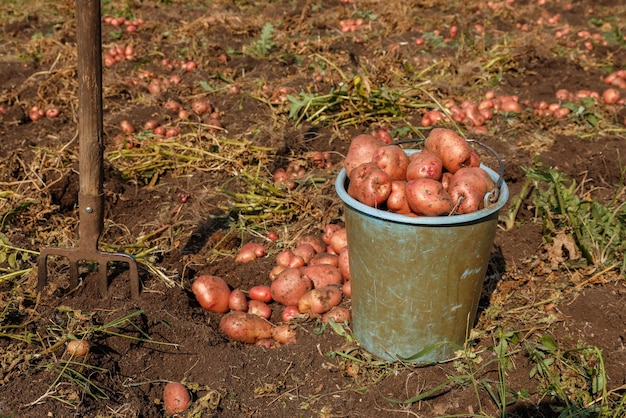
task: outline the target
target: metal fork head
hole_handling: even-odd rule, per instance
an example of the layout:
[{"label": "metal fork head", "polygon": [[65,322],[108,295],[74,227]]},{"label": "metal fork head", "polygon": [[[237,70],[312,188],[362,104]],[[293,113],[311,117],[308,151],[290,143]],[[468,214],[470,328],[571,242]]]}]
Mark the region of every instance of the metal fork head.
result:
[{"label": "metal fork head", "polygon": [[98,240],[102,232],[104,215],[103,216],[104,199],[103,195],[93,196],[79,194],[79,248],[48,248],[41,250],[38,261],[38,291],[42,291],[46,284],[48,275],[47,260],[48,256],[59,256],[67,258],[69,262],[70,285],[72,289],[79,285],[79,267],[81,263],[93,262],[98,265],[98,286],[102,297],[108,297],[108,264],[115,262],[127,263],[129,267],[129,274],[131,295],[134,299],[139,297],[139,277],[137,261],[131,255],[120,253],[99,251],[98,246]]}]

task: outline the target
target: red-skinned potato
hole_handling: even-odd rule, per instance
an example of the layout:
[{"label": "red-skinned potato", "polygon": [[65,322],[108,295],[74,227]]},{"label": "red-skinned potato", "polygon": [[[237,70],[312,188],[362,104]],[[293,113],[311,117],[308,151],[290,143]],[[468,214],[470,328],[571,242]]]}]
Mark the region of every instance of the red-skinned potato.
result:
[{"label": "red-skinned potato", "polygon": [[408,182],[406,186],[406,197],[411,210],[416,214],[426,216],[438,216],[450,213],[453,207],[452,199],[448,192],[445,191],[441,182],[431,179],[417,179]]},{"label": "red-skinned potato", "polygon": [[273,281],[270,287],[273,300],[285,306],[296,306],[300,298],[307,292],[313,288],[313,282],[307,277],[303,276],[298,268],[287,268]]},{"label": "red-skinned potato", "polygon": [[301,270],[302,275],[307,277],[313,282],[313,288],[320,288],[334,284],[343,284],[343,279],[340,270],[336,267],[325,264],[320,264],[318,265],[313,265],[302,267]]},{"label": "red-skinned potato", "polygon": [[485,194],[493,189],[495,184],[486,171],[478,167],[464,167],[455,173],[451,180],[448,190],[456,209],[456,214],[465,214],[474,212],[484,207],[484,198]]},{"label": "red-skinned potato", "polygon": [[406,176],[407,168],[409,164],[409,158],[403,149],[396,145],[387,145],[377,149],[372,158],[371,162],[375,164],[387,174],[392,181],[397,180],[405,180]]},{"label": "red-skinned potato", "polygon": [[282,250],[276,257],[276,265],[283,266],[291,268],[297,268],[301,267],[305,265],[304,259],[301,257],[295,254],[290,250]]},{"label": "red-skinned potato", "polygon": [[193,283],[191,289],[201,307],[208,311],[219,313],[223,313],[229,311],[229,299],[231,291],[226,282],[220,277],[209,275],[200,275]]},{"label": "red-skinned potato", "polygon": [[251,314],[257,315],[265,319],[269,319],[271,317],[272,311],[270,307],[266,303],[259,300],[253,300],[248,301],[248,308],[247,312]]},{"label": "red-skinned potato", "polygon": [[191,397],[186,387],[182,384],[178,382],[168,382],[165,386],[163,392],[163,403],[165,411],[168,415],[174,415],[185,411],[191,403]]},{"label": "red-skinned potato", "polygon": [[335,254],[330,254],[325,252],[317,254],[310,260],[309,265],[326,264],[338,267],[339,261],[339,257]]},{"label": "red-skinned potato", "polygon": [[296,343],[296,339],[297,335],[296,330],[291,326],[287,324],[282,324],[273,328],[272,333],[272,338],[277,342],[284,345],[288,344],[292,344]]},{"label": "red-skinned potato", "polygon": [[406,180],[410,181],[420,178],[428,178],[436,180],[440,180],[443,172],[443,166],[441,158],[436,154],[432,152],[424,150],[424,151],[415,153],[410,156],[406,174]]},{"label": "red-skinned potato", "polygon": [[315,250],[316,253],[321,253],[326,251],[326,247],[327,243],[324,242],[321,237],[313,235],[305,235],[298,240],[296,246],[299,246],[303,244],[307,244],[312,246]]},{"label": "red-skinned potato", "polygon": [[256,345],[267,349],[271,349],[276,348],[280,346],[280,344],[272,338],[266,338],[258,341],[254,344]]},{"label": "red-skinned potato", "polygon": [[322,322],[328,323],[331,318],[337,323],[340,324],[344,323],[349,323],[351,319],[351,315],[349,310],[343,307],[339,306],[335,306],[327,312],[322,315]]},{"label": "red-skinned potato", "polygon": [[340,253],[338,257],[338,268],[342,277],[343,281],[349,281],[351,277],[350,275],[349,256],[349,248],[347,245]]},{"label": "red-skinned potato", "polygon": [[449,129],[443,128],[434,128],[429,134],[425,141],[424,146],[426,150],[436,153],[441,158],[443,167],[449,172],[454,173],[462,167],[470,165],[471,153],[472,150],[467,141],[455,132]]},{"label": "red-skinned potato", "polygon": [[350,145],[346,156],[344,160],[344,167],[348,178],[351,179],[352,175],[351,173],[353,169],[364,163],[370,163],[374,154],[378,148],[387,145],[382,140],[378,139],[371,135],[367,134],[362,134],[353,138]]},{"label": "red-skinned potato", "polygon": [[337,224],[328,224],[324,227],[323,232],[322,239],[325,244],[330,245],[331,239],[334,234],[341,229],[343,229],[343,227]]},{"label": "red-skinned potato", "polygon": [[348,244],[347,232],[346,228],[341,228],[334,233],[331,238],[329,246],[334,252],[337,256]]},{"label": "red-skinned potato", "polygon": [[310,261],[317,253],[314,247],[307,243],[302,243],[292,250],[293,254],[302,258],[305,264],[308,264]]},{"label": "red-skinned potato", "polygon": [[390,144],[394,141],[393,140],[391,135],[386,127],[381,127],[380,129],[376,130],[371,135],[380,140],[386,144]]},{"label": "red-skinned potato", "polygon": [[270,281],[272,281],[272,282],[286,269],[290,267],[279,265],[277,265],[273,267],[269,274]]},{"label": "red-skinned potato", "polygon": [[381,169],[374,163],[364,163],[357,167],[352,172],[352,176],[348,188],[348,194],[363,204],[373,207],[379,207],[385,203],[391,191],[391,179],[388,174]]},{"label": "red-skinned potato", "polygon": [[235,341],[253,344],[263,339],[271,339],[273,325],[265,319],[257,315],[244,312],[232,311],[223,315],[220,321],[220,329],[226,336]]},{"label": "red-skinned potato", "polygon": [[351,298],[351,285],[352,281],[350,280],[346,281],[345,281],[342,287],[342,292],[346,297]]},{"label": "red-skinned potato", "polygon": [[468,166],[471,167],[480,167],[481,159],[480,161],[480,156],[473,150],[472,149],[470,156],[470,158]]},{"label": "red-skinned potato", "polygon": [[444,190],[449,191],[449,186],[453,176],[453,174],[448,172],[444,172],[441,179],[442,187],[443,185]]},{"label": "red-skinned potato", "polygon": [[298,302],[298,309],[303,313],[319,315],[323,314],[341,303],[343,296],[340,286],[335,285],[331,285],[320,288],[311,290],[302,296]]},{"label": "red-skinned potato", "polygon": [[387,200],[387,208],[391,213],[406,214],[411,213],[411,210],[406,199],[406,181],[393,181],[391,184],[391,192]]},{"label": "red-skinned potato", "polygon": [[302,315],[297,306],[285,306],[285,307],[282,312],[281,317],[281,318],[284,322],[288,322]]},{"label": "red-skinned potato", "polygon": [[247,298],[245,294],[242,290],[238,289],[234,289],[231,293],[229,297],[229,309],[231,310],[244,312],[248,310],[248,302]]},{"label": "red-skinned potato", "polygon": [[265,285],[257,285],[249,288],[249,298],[255,300],[261,301],[267,303],[271,302],[272,300],[270,287]]},{"label": "red-skinned potato", "polygon": [[265,256],[266,254],[266,250],[264,246],[260,244],[251,242],[243,245],[240,250],[235,260],[237,262],[246,263]]},{"label": "red-skinned potato", "polygon": [[90,343],[86,340],[72,340],[67,343],[65,352],[71,356],[80,356],[78,357],[84,356],[88,353],[90,349]]}]

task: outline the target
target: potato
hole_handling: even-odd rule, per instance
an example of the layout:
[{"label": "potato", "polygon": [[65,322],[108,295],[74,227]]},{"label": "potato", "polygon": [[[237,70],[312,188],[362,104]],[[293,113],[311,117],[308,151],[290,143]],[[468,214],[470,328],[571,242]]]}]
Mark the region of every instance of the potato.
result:
[{"label": "potato", "polygon": [[247,312],[251,314],[257,315],[265,319],[269,319],[271,317],[272,311],[270,307],[266,303],[259,300],[253,300],[248,301],[248,308]]},{"label": "potato", "polygon": [[284,345],[288,344],[292,344],[296,343],[296,339],[297,335],[296,330],[291,326],[287,324],[282,324],[273,328],[272,333],[272,338],[277,342]]},{"label": "potato", "polygon": [[311,245],[307,243],[300,243],[296,248],[292,250],[293,254],[297,256],[302,258],[305,264],[308,264],[313,256],[317,254],[315,248]]},{"label": "potato", "polygon": [[441,182],[431,179],[417,179],[408,182],[406,186],[406,196],[409,206],[414,213],[425,216],[438,216],[447,214],[452,210],[453,206],[452,199],[448,192],[445,191]]},{"label": "potato", "polygon": [[351,319],[351,315],[349,310],[340,306],[336,306],[332,308],[322,316],[322,322],[328,323],[331,318],[337,323],[341,324],[342,323],[349,323]]},{"label": "potato", "polygon": [[325,264],[306,266],[301,269],[302,275],[309,278],[313,284],[313,288],[319,288],[334,284],[342,284],[343,280],[340,270],[336,267]]},{"label": "potato", "polygon": [[257,285],[249,288],[249,295],[250,299],[255,300],[261,301],[267,303],[271,302],[272,300],[270,287],[265,285]]},{"label": "potato", "polygon": [[232,311],[223,315],[220,321],[220,329],[226,336],[235,341],[253,344],[263,339],[269,339],[272,335],[272,324],[265,319],[257,315],[244,312]]},{"label": "potato", "polygon": [[385,172],[389,176],[391,180],[405,180],[407,168],[409,164],[409,158],[403,149],[397,145],[387,145],[377,149],[372,158],[371,162],[375,164]]},{"label": "potato", "polygon": [[436,154],[425,149],[424,151],[415,153],[411,155],[406,173],[406,180],[410,181],[420,178],[428,178],[436,180],[440,180],[443,172],[443,166],[441,158]]},{"label": "potato", "polygon": [[165,411],[168,415],[172,415],[180,413],[186,410],[191,403],[191,397],[186,387],[182,384],[178,382],[168,382],[165,386],[163,392],[163,403]]},{"label": "potato", "polygon": [[338,268],[339,260],[339,256],[335,254],[330,254],[326,252],[317,254],[310,260],[309,265],[325,264],[332,265]]},{"label": "potato", "polygon": [[350,280],[350,275],[349,256],[349,248],[347,245],[340,253],[338,257],[338,267],[342,277],[343,281],[347,281]]},{"label": "potato", "polygon": [[287,268],[270,285],[272,298],[277,302],[285,306],[297,305],[300,298],[307,292],[313,289],[313,284],[309,277],[303,276],[298,268]]},{"label": "potato", "polygon": [[370,163],[374,154],[378,148],[387,145],[382,140],[378,139],[371,135],[367,134],[362,134],[353,138],[350,145],[346,156],[344,160],[344,167],[348,178],[351,179],[352,177],[351,173],[353,169],[364,163]]},{"label": "potato", "polygon": [[351,280],[347,280],[349,281],[345,281],[342,287],[342,292],[346,297],[351,298]]},{"label": "potato", "polygon": [[341,228],[334,233],[330,241],[329,248],[337,255],[348,245],[347,232],[346,228]]},{"label": "potato", "polygon": [[65,352],[72,356],[84,356],[88,353],[90,349],[90,343],[86,340],[72,340],[67,343]]},{"label": "potato", "polygon": [[380,206],[385,203],[391,191],[391,177],[381,169],[375,163],[365,163],[353,169],[351,179],[348,188],[348,194],[355,199],[364,204],[375,208]]},{"label": "potato", "polygon": [[321,253],[326,251],[326,247],[327,243],[324,242],[321,237],[313,235],[306,235],[297,240],[296,247],[297,247],[303,244],[309,244],[315,249],[316,253]]},{"label": "potato", "polygon": [[484,198],[485,194],[493,189],[495,184],[486,171],[479,167],[464,167],[457,171],[452,178],[448,190],[456,209],[456,214],[465,214],[474,212],[484,207]]},{"label": "potato", "polygon": [[453,176],[453,174],[449,172],[444,172],[442,175],[441,182],[444,189],[444,190],[449,191],[449,186]]},{"label": "potato", "polygon": [[472,150],[467,141],[455,132],[449,129],[443,128],[433,128],[425,141],[424,147],[428,151],[436,153],[442,161],[443,167],[449,172],[454,173],[462,167],[470,165],[471,155]]},{"label": "potato", "polygon": [[266,250],[264,246],[257,243],[250,242],[243,245],[235,259],[236,262],[246,263],[254,260],[257,258],[263,258],[266,254]]},{"label": "potato", "polygon": [[474,150],[472,150],[470,156],[470,158],[468,166],[471,167],[480,167],[481,162],[480,157]]},{"label": "potato", "polygon": [[298,268],[304,266],[305,262],[303,258],[293,253],[293,251],[287,249],[282,251],[277,255],[275,260],[277,265],[292,268]]},{"label": "potato", "polygon": [[272,281],[273,282],[284,270],[288,268],[287,266],[277,265],[271,269],[271,270],[269,274],[270,281]]},{"label": "potato", "polygon": [[247,298],[245,294],[242,290],[238,289],[234,289],[231,293],[229,297],[229,309],[237,311],[244,311],[244,312],[248,310],[248,302]]},{"label": "potato", "polygon": [[407,214],[411,212],[411,210],[406,199],[406,181],[393,181],[391,184],[391,192],[387,200],[387,208],[390,212],[394,213],[403,214]]},{"label": "potato", "polygon": [[223,313],[229,311],[229,299],[231,291],[226,282],[220,277],[209,275],[200,275],[193,283],[191,289],[201,307],[208,311],[219,313]]},{"label": "potato", "polygon": [[306,313],[320,315],[328,311],[341,303],[343,296],[340,286],[334,285],[330,285],[320,288],[311,290],[302,296],[298,302],[298,308],[302,313]]},{"label": "potato", "polygon": [[283,310],[281,314],[281,318],[283,322],[288,322],[297,318],[301,315],[302,315],[297,306],[286,306]]},{"label": "potato", "polygon": [[330,245],[330,241],[335,232],[343,228],[341,225],[335,224],[328,224],[323,228],[322,240],[325,244]]}]

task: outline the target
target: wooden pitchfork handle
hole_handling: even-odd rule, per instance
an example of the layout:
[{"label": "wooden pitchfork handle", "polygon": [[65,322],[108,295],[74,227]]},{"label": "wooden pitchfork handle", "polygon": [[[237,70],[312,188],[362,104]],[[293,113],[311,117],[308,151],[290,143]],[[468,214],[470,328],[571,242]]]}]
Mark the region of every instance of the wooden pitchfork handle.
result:
[{"label": "wooden pitchfork handle", "polygon": [[130,289],[132,297],[136,299],[139,295],[139,278],[137,262],[131,255],[98,251],[98,241],[104,226],[103,159],[104,153],[102,103],[102,61],[100,0],[76,0],[79,109],[78,111],[79,149],[79,162],[80,184],[78,197],[79,215],[79,247],[74,249],[56,248],[48,248],[41,251],[38,261],[38,291],[42,291],[47,281],[47,256],[61,256],[69,259],[70,287],[75,288],[79,283],[79,262],[94,262],[98,264],[99,289],[102,297],[106,297],[108,293],[108,282],[107,267],[109,262],[120,262],[129,264]]}]

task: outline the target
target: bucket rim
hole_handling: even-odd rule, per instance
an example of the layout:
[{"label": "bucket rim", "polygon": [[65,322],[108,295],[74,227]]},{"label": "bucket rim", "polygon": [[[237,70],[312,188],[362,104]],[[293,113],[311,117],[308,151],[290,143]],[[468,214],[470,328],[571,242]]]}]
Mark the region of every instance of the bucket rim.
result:
[{"label": "bucket rim", "polygon": [[[335,184],[336,191],[343,203],[353,209],[371,216],[381,219],[394,222],[415,225],[457,225],[477,222],[498,212],[507,203],[509,196],[509,191],[506,182],[502,181],[499,194],[498,199],[492,207],[484,208],[468,214],[430,217],[428,216],[412,217],[375,208],[364,204],[355,199],[348,194],[346,189],[347,175],[345,168],[342,168],[337,177]],[[481,163],[480,167],[484,169],[495,182],[500,178],[500,174]],[[419,152],[419,150],[406,150],[407,154],[411,154],[411,151]]]}]

